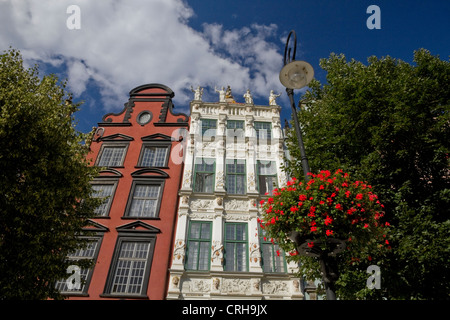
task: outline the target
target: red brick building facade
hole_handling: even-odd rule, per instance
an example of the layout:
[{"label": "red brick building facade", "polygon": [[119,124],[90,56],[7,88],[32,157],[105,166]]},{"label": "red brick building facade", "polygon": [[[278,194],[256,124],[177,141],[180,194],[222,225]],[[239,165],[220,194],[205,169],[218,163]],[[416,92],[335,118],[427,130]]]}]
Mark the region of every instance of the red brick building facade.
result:
[{"label": "red brick building facade", "polygon": [[77,251],[70,259],[88,258],[95,260],[95,266],[88,270],[81,270],[81,276],[86,282],[79,288],[68,288],[65,282],[58,283],[61,292],[68,295],[70,299],[121,299],[125,298],[159,300],[165,299],[166,295],[177,213],[178,197],[182,177],[184,136],[189,125],[188,115],[174,113],[172,99],[175,93],[169,88],[160,84],[150,84],[140,86],[130,91],[130,97],[122,112],[106,114],[98,125],[90,147],[92,151],[89,157],[93,164],[102,168],[100,174],[92,183],[99,196],[108,198],[96,211],[96,216],[91,227],[86,228],[86,234],[92,241],[88,249]]}]

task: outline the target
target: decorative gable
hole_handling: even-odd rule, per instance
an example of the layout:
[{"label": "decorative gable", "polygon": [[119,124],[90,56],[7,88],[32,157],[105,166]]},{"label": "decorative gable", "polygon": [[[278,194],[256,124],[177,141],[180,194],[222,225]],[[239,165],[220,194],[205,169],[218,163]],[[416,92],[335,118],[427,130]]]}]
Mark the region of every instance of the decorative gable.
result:
[{"label": "decorative gable", "polygon": [[157,134],[154,134],[147,136],[141,138],[142,141],[153,141],[151,142],[158,141],[171,142],[173,137],[159,133],[155,133]]},{"label": "decorative gable", "polygon": [[96,179],[101,178],[120,178],[123,176],[122,173],[117,170],[110,168],[103,170],[100,171],[98,177],[97,175]]},{"label": "decorative gable", "polygon": [[107,232],[110,230],[107,227],[99,223],[92,220],[88,220],[88,224],[83,228],[83,231],[96,232]]},{"label": "decorative gable", "polygon": [[160,233],[159,229],[153,226],[139,220],[117,227],[116,229],[119,233],[124,232],[148,233]]},{"label": "decorative gable", "polygon": [[156,126],[188,127],[189,117],[183,113],[173,113],[174,106],[172,100],[174,93],[170,88],[164,85],[156,83],[152,83],[139,86],[131,90],[129,94],[130,97],[127,103],[124,104],[124,109],[119,113],[109,113],[103,116],[103,122],[99,123],[99,126],[131,126],[130,119],[136,105],[136,103],[143,102],[156,102],[161,103],[159,112],[158,121],[153,124]]},{"label": "decorative gable", "polygon": [[103,137],[99,140],[104,141],[133,141],[134,139],[134,138],[120,133],[116,133],[118,134],[115,134]]},{"label": "decorative gable", "polygon": [[134,178],[165,178],[169,178],[169,175],[164,171],[160,169],[154,168],[146,168],[138,170],[137,170],[130,174]]}]

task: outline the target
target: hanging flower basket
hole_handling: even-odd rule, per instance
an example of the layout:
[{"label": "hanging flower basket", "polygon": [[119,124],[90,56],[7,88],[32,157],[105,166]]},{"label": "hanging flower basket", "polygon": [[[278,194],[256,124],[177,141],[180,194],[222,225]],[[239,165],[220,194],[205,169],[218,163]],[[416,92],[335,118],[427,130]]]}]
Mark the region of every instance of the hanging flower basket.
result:
[{"label": "hanging flower basket", "polygon": [[306,183],[293,178],[288,182],[286,187],[274,190],[272,195],[267,199],[260,202],[262,213],[259,223],[271,240],[276,241],[283,250],[292,256],[301,255],[316,257],[325,254],[333,256],[345,251],[352,259],[370,258],[370,254],[376,250],[382,250],[390,247],[386,235],[390,223],[383,221],[384,206],[372,191],[372,187],[363,181],[353,181],[348,174],[338,169],[333,175],[330,171],[322,171],[318,174],[310,174],[310,180]]}]

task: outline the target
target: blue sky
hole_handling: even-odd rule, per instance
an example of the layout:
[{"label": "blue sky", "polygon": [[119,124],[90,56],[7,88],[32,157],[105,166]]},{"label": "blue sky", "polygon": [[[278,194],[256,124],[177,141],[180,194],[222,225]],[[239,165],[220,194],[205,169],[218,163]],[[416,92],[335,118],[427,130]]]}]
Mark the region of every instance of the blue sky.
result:
[{"label": "blue sky", "polygon": [[[68,90],[74,93],[75,101],[85,101],[76,115],[79,131],[87,132],[101,120],[104,113],[121,111],[131,89],[146,83],[163,83],[175,91],[174,103],[177,111],[188,112],[189,101],[194,97],[189,86],[201,86],[205,88],[204,101],[219,101],[213,87],[231,86],[236,101],[244,102],[243,94],[250,88],[257,104],[268,104],[270,89],[283,94],[277,101],[282,107],[282,120],[290,118],[290,109],[285,91],[278,79],[286,38],[290,30],[295,30],[298,38],[296,59],[308,61],[314,67],[316,79],[326,82],[326,74],[319,66],[319,59],[329,57],[330,53],[343,53],[348,58],[366,62],[369,56],[382,57],[388,55],[412,63],[414,49],[424,48],[448,61],[450,53],[450,0],[415,1],[353,0],[324,0],[320,1],[294,0],[230,0],[224,1],[206,0],[22,0],[0,0],[0,50],[6,50],[11,46],[21,50],[27,64],[39,63],[42,74],[55,73],[62,79],[68,78]],[[381,29],[367,29],[366,22],[371,15],[365,12],[371,4],[380,7]],[[80,7],[80,29],[69,29],[66,22],[71,15],[66,9],[72,4]],[[297,89],[295,99],[299,100],[301,92]]]}]

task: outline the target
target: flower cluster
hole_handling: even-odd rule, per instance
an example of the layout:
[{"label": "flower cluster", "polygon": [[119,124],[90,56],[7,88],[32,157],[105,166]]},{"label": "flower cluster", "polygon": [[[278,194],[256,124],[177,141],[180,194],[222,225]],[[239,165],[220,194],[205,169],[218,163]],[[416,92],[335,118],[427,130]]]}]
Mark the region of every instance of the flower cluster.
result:
[{"label": "flower cluster", "polygon": [[348,251],[364,253],[367,257],[373,248],[389,248],[389,242],[386,236],[389,223],[383,221],[384,207],[370,185],[362,181],[352,181],[348,174],[339,169],[333,174],[329,171],[322,171],[317,174],[310,173],[310,179],[306,183],[293,178],[288,182],[286,187],[274,190],[267,200],[261,200],[262,217],[259,221],[260,225],[285,251],[295,255],[295,247],[288,237],[293,231],[299,233],[302,239],[307,240],[308,247],[313,248],[317,242],[324,244],[328,238],[336,238],[346,241]]}]

